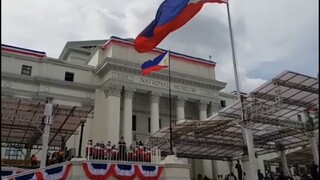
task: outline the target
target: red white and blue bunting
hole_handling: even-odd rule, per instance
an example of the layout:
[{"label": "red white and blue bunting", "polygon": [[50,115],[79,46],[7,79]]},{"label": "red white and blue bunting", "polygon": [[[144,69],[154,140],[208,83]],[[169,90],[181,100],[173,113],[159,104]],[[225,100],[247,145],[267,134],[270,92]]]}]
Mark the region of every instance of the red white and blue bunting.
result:
[{"label": "red white and blue bunting", "polygon": [[84,171],[88,179],[95,180],[106,180],[111,176],[115,177],[120,180],[132,180],[136,177],[138,177],[142,180],[159,180],[163,170],[163,167],[151,165],[138,165],[122,164],[94,163],[86,162],[82,164]]},{"label": "red white and blue bunting", "polygon": [[31,173],[17,177],[13,178],[10,178],[10,180],[42,180],[42,173],[40,172],[34,172],[32,173]]},{"label": "red white and blue bunting", "polygon": [[56,167],[55,167],[48,169],[42,171],[43,179],[44,180],[66,180],[70,171],[72,164],[64,164],[64,165]]},{"label": "red white and blue bunting", "polygon": [[138,165],[136,165],[137,169],[137,173],[139,176],[141,180],[158,180],[162,172],[163,168],[164,167],[154,166]]},{"label": "red white and blue bunting", "polygon": [[119,164],[115,165],[115,176],[120,180],[133,180],[135,177],[136,176],[135,169],[134,165],[128,165]]},{"label": "red white and blue bunting", "polygon": [[93,163],[85,162],[87,163],[83,163],[82,165],[85,173],[88,178],[94,180],[105,180],[111,176],[112,174],[113,176],[114,165],[112,164],[103,164]]},{"label": "red white and blue bunting", "polygon": [[1,170],[1,178],[3,178],[10,175],[15,175],[17,172],[17,170]]}]

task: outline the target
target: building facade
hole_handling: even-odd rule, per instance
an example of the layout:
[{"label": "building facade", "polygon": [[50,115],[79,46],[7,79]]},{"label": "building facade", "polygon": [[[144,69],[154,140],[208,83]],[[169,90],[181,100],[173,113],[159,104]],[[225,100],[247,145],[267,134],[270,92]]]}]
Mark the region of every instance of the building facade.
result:
[{"label": "building facade", "polygon": [[[135,51],[131,39],[124,39],[112,37],[108,40],[67,42],[61,54],[58,59],[47,57],[40,52],[2,45],[1,57],[2,77],[2,95],[37,99],[52,98],[54,104],[61,104],[73,106],[94,106],[94,116],[87,119],[84,130],[83,145],[89,140],[117,143],[120,137],[124,137],[127,145],[134,144],[138,141],[144,141],[152,134],[163,127],[167,126],[170,120],[170,98],[171,100],[171,118],[173,122],[183,119],[204,120],[222,108],[236,101],[237,96],[220,91],[225,88],[226,83],[217,80],[215,74],[216,62],[172,52],[170,56],[171,64],[171,97],[169,97],[169,82],[168,69],[146,76],[142,76],[140,67],[143,62],[154,58],[165,51],[161,49],[156,49],[148,53],[141,54]],[[229,168],[226,162],[206,160],[187,160],[192,166],[191,174],[193,178],[198,174],[206,175],[210,178],[217,174],[228,174]],[[68,148],[78,148],[79,135],[72,135],[67,142]],[[264,170],[262,158],[258,162],[260,169]],[[83,146],[82,152],[83,156],[85,151]],[[3,155],[6,148],[2,148]],[[274,157],[274,154],[267,157]]]}]

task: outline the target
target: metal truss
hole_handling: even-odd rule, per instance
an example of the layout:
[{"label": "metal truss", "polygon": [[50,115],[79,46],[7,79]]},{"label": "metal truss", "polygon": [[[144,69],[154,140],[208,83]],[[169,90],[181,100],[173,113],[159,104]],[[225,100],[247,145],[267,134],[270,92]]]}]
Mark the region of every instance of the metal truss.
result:
[{"label": "metal truss", "polygon": [[[15,128],[20,130],[23,131],[37,131],[38,129],[37,127],[31,126],[19,125],[15,125]],[[60,132],[60,133],[64,134],[77,135],[80,133],[77,131],[69,130],[65,129],[61,129]],[[10,129],[10,124],[1,124],[1,128],[6,129]],[[58,132],[58,129],[56,128],[50,128],[50,133],[54,133]]]},{"label": "metal truss", "polygon": [[[281,146],[283,147],[283,150],[291,149],[303,146],[309,145],[309,141],[299,141],[301,142],[293,143]],[[275,149],[266,149],[258,151],[255,152],[256,156],[272,153],[280,151],[279,150],[279,148]]]},{"label": "metal truss", "polygon": [[[45,104],[40,104],[40,102],[39,100],[37,104],[28,103],[28,102],[19,103],[18,105],[19,111],[24,112],[32,112],[37,111],[37,113],[42,114],[43,114],[45,106]],[[93,109],[93,106],[88,106],[87,109],[89,110],[84,110],[81,108],[79,108],[73,111],[72,114],[73,117],[87,117],[88,113]],[[2,107],[0,107],[4,110],[12,110],[12,111],[16,110],[17,106],[16,102],[9,101],[5,101],[5,100],[1,102]],[[66,106],[61,106],[57,105],[55,106],[60,106],[55,114],[55,115],[60,116],[67,116],[72,108],[70,110],[70,108]],[[21,102],[21,99],[18,101]]]},{"label": "metal truss", "polygon": [[[2,142],[1,145],[1,147],[8,147],[20,149],[24,148],[28,148],[28,146],[24,143],[6,142],[8,143],[6,143]],[[48,149],[50,150],[54,150],[56,151],[61,149],[61,146],[49,146]],[[36,149],[40,150],[42,149],[42,145],[34,145],[29,149]]]},{"label": "metal truss", "polygon": [[221,132],[229,128],[230,127],[232,122],[226,122],[218,124],[216,126],[212,127],[209,126],[209,127],[198,129],[194,132],[194,136],[199,137],[203,137],[209,135],[211,135],[215,133]]},{"label": "metal truss", "polygon": [[[295,100],[288,98],[281,98],[281,102],[284,104],[291,105],[299,107],[303,107],[309,109],[317,106],[318,105],[310,102],[308,102],[301,100]],[[259,92],[253,92],[255,93],[251,93],[256,97],[260,99],[267,100],[269,101],[276,98],[274,97],[276,96],[268,94]]]},{"label": "metal truss", "polygon": [[291,129],[282,129],[282,130],[269,134],[263,135],[258,138],[254,140],[254,144],[266,144],[268,142],[283,138],[291,136],[297,134],[297,132]]},{"label": "metal truss", "polygon": [[[274,104],[270,105],[262,101],[257,98],[255,93],[253,93],[253,98],[251,101],[247,100],[246,100],[243,102],[244,106],[243,105],[245,116],[246,116],[246,120],[252,120],[260,116],[266,116],[274,113],[278,111],[280,106],[281,106],[281,103],[277,102],[274,102]],[[273,98],[277,100],[277,96],[273,96]]]},{"label": "metal truss", "polygon": [[272,80],[275,84],[276,83],[279,85],[294,89],[295,89],[308,92],[315,94],[319,94],[319,90],[318,88],[314,88],[311,86],[306,86],[304,85],[291,82],[282,80],[280,79],[275,78]]},{"label": "metal truss", "polygon": [[185,136],[181,136],[180,139],[175,140],[179,142],[179,144],[189,144],[207,146],[213,145],[216,146],[218,145],[219,146],[231,147],[236,148],[236,147],[241,148],[245,147],[245,143],[244,145],[243,141],[238,141],[223,139],[212,138],[208,138],[202,137],[204,138],[198,138],[190,136],[184,135]]},{"label": "metal truss", "polygon": [[[230,159],[234,160],[241,159],[241,157],[240,156],[235,157],[229,156],[231,157],[221,156],[203,155],[197,154],[181,153],[177,153],[177,157],[185,158],[200,159],[210,159],[214,160],[229,161]],[[161,155],[166,156],[166,155],[170,155],[170,153],[166,151],[162,151],[161,154]]]},{"label": "metal truss", "polygon": [[67,121],[70,117],[76,108],[76,106],[74,106],[71,111],[70,110],[67,116],[63,122],[60,126],[57,132],[54,133],[54,135],[49,142],[49,145],[51,145],[51,143],[52,143],[54,139],[62,129],[62,128]]},{"label": "metal truss", "polygon": [[238,119],[242,119],[242,116],[240,115],[235,114],[231,113],[222,112],[218,112],[218,114],[220,117],[224,117],[237,120]]},{"label": "metal truss", "polygon": [[291,120],[282,120],[270,118],[264,117],[256,117],[258,118],[251,120],[254,122],[265,124],[268,124],[276,126],[281,126],[285,127],[292,128],[304,129],[306,127],[306,123],[302,122],[295,121]]}]

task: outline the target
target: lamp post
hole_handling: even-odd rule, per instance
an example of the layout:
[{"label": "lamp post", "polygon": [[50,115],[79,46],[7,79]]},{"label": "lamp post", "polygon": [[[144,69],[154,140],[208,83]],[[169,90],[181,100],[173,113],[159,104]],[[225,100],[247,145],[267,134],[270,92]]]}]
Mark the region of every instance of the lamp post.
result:
[{"label": "lamp post", "polygon": [[81,153],[82,145],[83,131],[84,125],[86,122],[86,118],[82,118],[80,119],[81,125],[80,140],[79,141],[78,154],[77,158],[81,158]]}]

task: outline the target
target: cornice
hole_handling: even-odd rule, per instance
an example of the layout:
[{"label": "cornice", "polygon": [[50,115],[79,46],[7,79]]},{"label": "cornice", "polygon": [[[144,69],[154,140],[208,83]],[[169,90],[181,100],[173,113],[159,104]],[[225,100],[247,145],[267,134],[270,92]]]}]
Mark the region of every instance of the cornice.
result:
[{"label": "cornice", "polygon": [[[106,58],[104,61],[99,64],[94,72],[100,77],[104,76],[105,75],[112,70],[137,75],[141,75],[141,71],[140,66],[136,63],[127,62],[110,58]],[[209,89],[219,91],[225,87],[227,83],[226,83],[219,81],[196,77],[189,75],[181,73],[175,72],[171,72],[171,82],[173,82],[196,87]],[[168,80],[168,72],[167,70],[163,70],[163,71],[152,73],[149,77],[160,80]]]},{"label": "cornice", "polygon": [[47,84],[61,86],[69,88],[74,88],[89,91],[94,91],[96,88],[96,86],[85,84],[73,82],[67,82],[50,78],[46,78],[38,76],[27,76],[10,73],[6,72],[2,72],[1,75],[2,78],[6,78],[15,81],[26,81],[37,84],[42,84],[40,83]]},{"label": "cornice", "polygon": [[90,71],[94,71],[94,66],[88,65],[74,64],[70,62],[57,59],[51,58],[46,57],[41,60],[34,58],[26,56],[15,54],[13,54],[5,52],[1,52],[1,56],[5,56],[9,58],[16,58],[22,60],[30,61],[38,63],[49,63],[59,65],[66,67],[74,68],[77,69]]},{"label": "cornice", "polygon": [[[173,98],[182,96],[183,97],[187,97],[188,101],[192,101],[196,102],[200,100],[205,101],[209,101],[217,99],[213,97],[211,98],[207,96],[192,94],[181,92],[177,92],[179,91],[172,90],[171,95]],[[117,79],[110,79],[102,85],[97,88],[104,90],[106,85],[111,84],[113,84],[119,86],[129,87],[137,89],[139,89],[139,87],[136,83],[124,81]],[[146,91],[149,91],[162,97],[163,96],[164,98],[167,94],[168,96],[168,90],[163,89],[155,87],[149,86],[145,86],[142,88]]]}]

